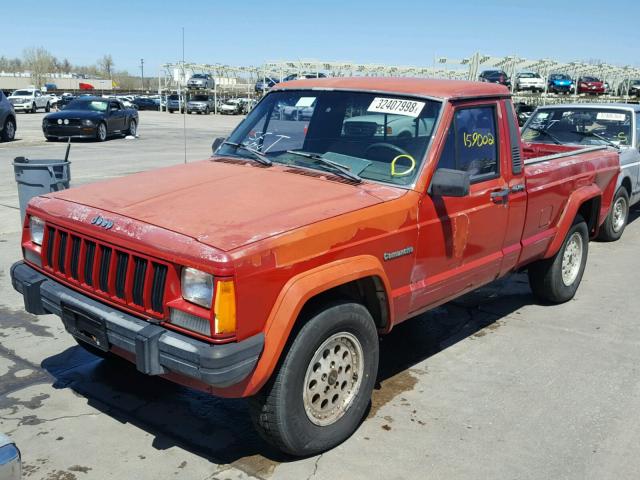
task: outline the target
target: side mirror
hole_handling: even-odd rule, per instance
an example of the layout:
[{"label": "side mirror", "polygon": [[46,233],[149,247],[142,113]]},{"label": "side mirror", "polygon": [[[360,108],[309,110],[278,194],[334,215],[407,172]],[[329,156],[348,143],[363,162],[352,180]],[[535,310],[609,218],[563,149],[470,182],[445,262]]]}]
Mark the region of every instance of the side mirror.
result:
[{"label": "side mirror", "polygon": [[215,138],[212,144],[212,154],[216,155],[216,152],[226,139],[225,137],[219,137]]},{"label": "side mirror", "polygon": [[429,193],[434,196],[455,197],[463,197],[469,195],[470,185],[470,176],[469,172],[444,168],[440,168],[435,171],[429,189]]}]

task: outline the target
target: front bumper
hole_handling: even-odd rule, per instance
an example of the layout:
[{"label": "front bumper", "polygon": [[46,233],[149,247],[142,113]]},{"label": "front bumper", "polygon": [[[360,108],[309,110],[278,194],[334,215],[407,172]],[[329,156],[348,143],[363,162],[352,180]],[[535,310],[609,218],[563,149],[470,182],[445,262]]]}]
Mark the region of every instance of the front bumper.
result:
[{"label": "front bumper", "polygon": [[264,345],[264,335],[261,333],[240,342],[214,345],[168,330],[159,325],[128,314],[85,296],[45,276],[20,260],[11,267],[11,278],[14,289],[23,295],[26,312],[38,315],[52,313],[62,318],[65,328],[78,338],[83,339],[78,333],[77,319],[68,312],[79,313],[104,329],[109,347],[118,347],[134,356],[137,369],[144,374],[155,375],[172,373],[202,382],[213,387],[224,388],[242,381],[255,367]]},{"label": "front bumper", "polygon": [[32,103],[21,103],[19,104],[13,104],[14,109],[15,111],[30,110],[32,109]]},{"label": "front bumper", "polygon": [[97,134],[96,125],[89,126],[79,125],[48,125],[43,127],[43,134],[47,137],[61,137],[84,138],[94,138]]}]

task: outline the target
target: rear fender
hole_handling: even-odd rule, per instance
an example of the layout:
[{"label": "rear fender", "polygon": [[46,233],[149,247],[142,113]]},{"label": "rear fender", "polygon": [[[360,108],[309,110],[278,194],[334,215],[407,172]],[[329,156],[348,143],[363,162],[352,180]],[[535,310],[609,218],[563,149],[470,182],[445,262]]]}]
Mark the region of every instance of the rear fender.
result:
[{"label": "rear fender", "polygon": [[[376,257],[369,255],[363,255],[329,263],[300,274],[290,279],[282,289],[266,322],[264,330],[265,336],[264,348],[259,361],[254,371],[243,386],[242,396],[254,395],[265,384],[274,371],[300,313],[307,301],[313,297],[330,289],[358,279],[373,276],[379,277],[383,283],[389,302],[391,289],[386,275],[381,263]],[[389,320],[387,328],[394,324],[393,310],[388,303]]]},{"label": "rear fender", "polygon": [[[557,224],[555,237],[545,252],[544,258],[549,258],[556,254],[562,245],[568,232],[572,225],[575,218],[583,204],[590,200],[601,196],[602,193],[598,185],[593,184],[579,188],[571,193],[565,208]],[[594,235],[597,231],[600,225],[599,204],[597,210],[592,213],[593,220],[589,226],[590,234]]]}]

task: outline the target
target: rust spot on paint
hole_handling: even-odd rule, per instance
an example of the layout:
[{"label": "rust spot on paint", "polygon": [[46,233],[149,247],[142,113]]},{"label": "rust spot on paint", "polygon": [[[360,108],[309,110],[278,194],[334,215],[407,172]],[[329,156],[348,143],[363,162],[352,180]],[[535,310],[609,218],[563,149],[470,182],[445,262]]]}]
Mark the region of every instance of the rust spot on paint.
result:
[{"label": "rust spot on paint", "polygon": [[456,258],[462,258],[467,245],[469,229],[469,219],[466,214],[462,214],[453,218],[452,226],[453,228],[453,253]]}]

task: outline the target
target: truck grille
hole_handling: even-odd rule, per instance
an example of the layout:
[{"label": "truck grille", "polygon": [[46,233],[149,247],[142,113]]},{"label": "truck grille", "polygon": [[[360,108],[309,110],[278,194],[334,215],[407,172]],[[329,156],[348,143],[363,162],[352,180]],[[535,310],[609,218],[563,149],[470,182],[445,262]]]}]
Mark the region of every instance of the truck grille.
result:
[{"label": "truck grille", "polygon": [[43,267],[53,275],[96,295],[138,311],[160,318],[164,316],[165,311],[164,302],[165,291],[169,266],[145,256],[49,225],[43,243],[43,250],[46,254],[43,259]]}]

